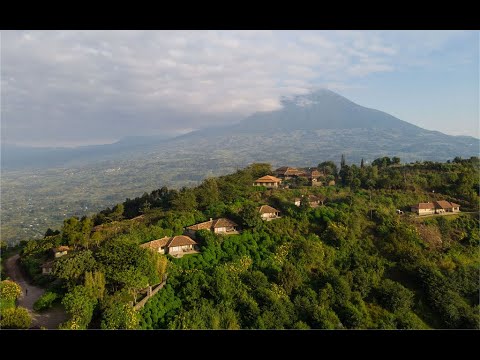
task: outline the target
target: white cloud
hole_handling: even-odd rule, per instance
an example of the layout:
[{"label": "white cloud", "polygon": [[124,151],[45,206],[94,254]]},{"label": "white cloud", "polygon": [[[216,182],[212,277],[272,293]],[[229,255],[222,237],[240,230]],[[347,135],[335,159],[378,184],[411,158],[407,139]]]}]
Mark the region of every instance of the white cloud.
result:
[{"label": "white cloud", "polygon": [[[1,38],[2,124],[3,136],[8,141],[65,142],[69,139],[117,138],[134,133],[156,133],[203,126],[232,120],[256,111],[278,109],[280,97],[304,92],[313,87],[331,83],[334,90],[355,86],[355,80],[375,73],[394,71],[399,64],[408,63],[408,58],[425,59],[430,52],[438,50],[452,37],[458,37],[459,33],[334,31],[27,31],[4,31]],[[425,38],[425,45],[418,40],[419,36]]]}]

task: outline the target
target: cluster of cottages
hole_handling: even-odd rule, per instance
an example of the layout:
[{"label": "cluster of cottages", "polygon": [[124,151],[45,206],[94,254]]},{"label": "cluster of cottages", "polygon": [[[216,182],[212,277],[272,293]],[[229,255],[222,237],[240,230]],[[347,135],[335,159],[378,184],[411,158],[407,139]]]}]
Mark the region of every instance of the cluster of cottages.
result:
[{"label": "cluster of cottages", "polygon": [[[198,252],[198,243],[194,240],[196,232],[200,230],[207,230],[215,234],[224,235],[239,234],[239,225],[228,218],[211,219],[205,222],[186,227],[183,235],[162,238],[145,243],[140,246],[162,254],[169,254],[175,257],[180,257],[184,255]],[[292,167],[281,167],[274,171],[278,177],[271,175],[264,176],[256,180],[253,184],[255,186],[264,186],[268,188],[277,188],[281,187],[282,180],[286,180],[298,177],[303,177],[309,179],[311,186],[335,185],[335,181],[324,182],[325,175],[317,170],[290,168]],[[268,205],[262,205],[257,209],[263,221],[269,221],[280,218],[280,211]],[[314,208],[324,204],[325,197],[310,195],[307,197],[309,206]],[[301,205],[302,198],[295,198],[293,203],[297,206]]]},{"label": "cluster of cottages", "polygon": [[287,180],[295,178],[303,178],[308,179],[310,186],[331,186],[335,185],[335,180],[326,181],[326,177],[324,173],[321,172],[316,169],[299,169],[285,166],[279,168],[274,171],[275,176],[271,175],[267,175],[260,178],[256,180],[253,184],[255,186],[264,186],[268,188],[279,188],[283,180]]},{"label": "cluster of cottages", "polygon": [[[139,245],[143,248],[146,248],[162,254],[169,254],[175,257],[181,257],[184,255],[198,252],[198,244],[195,240],[195,235],[198,230],[208,230],[215,234],[226,235],[239,234],[239,225],[230,219],[225,218],[213,219],[212,218],[208,221],[190,226],[185,228],[185,234],[171,237],[165,237]],[[54,260],[68,254],[71,249],[67,246],[61,246],[52,249],[54,259],[46,262],[41,266],[42,274],[47,275],[52,273]],[[269,221],[280,218],[280,211],[268,205],[262,205],[257,209],[263,221]]]},{"label": "cluster of cottages", "polygon": [[[184,255],[198,252],[198,243],[194,240],[196,232],[200,230],[207,230],[215,234],[222,235],[228,235],[239,234],[239,225],[230,219],[225,218],[211,219],[208,221],[186,227],[185,230],[184,235],[180,235],[171,237],[166,237],[148,242],[140,245],[142,248],[146,248],[162,254],[168,254],[177,257],[181,257]],[[261,205],[258,210],[262,220],[269,221],[280,218],[280,211],[268,205]]]},{"label": "cluster of cottages", "polygon": [[443,200],[431,202],[423,203],[419,203],[411,206],[411,211],[416,213],[419,215],[442,214],[451,213],[456,213],[460,212],[460,205],[455,203]]},{"label": "cluster of cottages", "polygon": [[[239,225],[229,219],[225,218],[211,219],[205,222],[186,227],[184,234],[171,237],[165,237],[139,245],[143,248],[149,249],[162,254],[169,254],[175,257],[180,257],[186,254],[197,253],[199,249],[198,244],[194,239],[197,231],[202,230],[208,230],[215,234],[226,235],[239,234]],[[289,179],[295,177],[305,177],[309,179],[312,186],[319,186],[323,185],[322,180],[325,176],[317,170],[305,170],[287,167],[282,167],[274,171],[278,177],[270,175],[264,176],[256,180],[253,185],[256,186],[264,186],[268,188],[279,188],[283,179]],[[416,204],[411,207],[411,211],[419,215],[455,213],[460,212],[460,205],[443,200]],[[61,246],[53,249],[53,253],[54,259],[43,264],[42,267],[42,274],[50,274],[52,271],[54,260],[67,254],[71,249],[67,246]],[[313,195],[301,196],[303,197],[294,199],[294,205],[301,206],[302,200],[306,199],[310,208],[316,208],[324,204],[326,198],[322,195],[317,196]],[[263,221],[269,221],[280,218],[280,211],[268,205],[262,205],[257,209]],[[325,185],[335,185],[334,180]],[[404,213],[400,209],[397,213]]]}]

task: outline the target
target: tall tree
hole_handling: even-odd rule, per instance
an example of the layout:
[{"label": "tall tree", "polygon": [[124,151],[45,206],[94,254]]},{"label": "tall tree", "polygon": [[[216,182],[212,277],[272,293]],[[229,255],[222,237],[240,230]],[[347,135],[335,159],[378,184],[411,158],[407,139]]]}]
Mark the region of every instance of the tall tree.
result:
[{"label": "tall tree", "polygon": [[191,211],[197,208],[197,201],[193,190],[185,187],[183,187],[175,196],[172,201],[172,205],[175,210],[184,211]]},{"label": "tall tree", "polygon": [[97,304],[97,300],[91,296],[85,286],[81,285],[74,287],[73,290],[66,294],[61,303],[65,306],[66,311],[71,315],[71,319],[61,326],[62,328],[71,329],[86,329],[92,318],[95,305]]},{"label": "tall tree", "polygon": [[219,196],[220,198],[217,182],[214,178],[206,178],[203,182],[196,190],[198,206],[202,209],[206,209],[206,208],[219,202]]},{"label": "tall tree", "polygon": [[140,209],[140,213],[144,214],[150,210],[151,206],[150,202],[148,200],[144,200],[146,201],[144,202]]},{"label": "tall tree", "polygon": [[83,216],[80,222],[80,229],[82,236],[81,242],[80,242],[83,247],[88,248],[90,241],[90,235],[93,227],[93,223],[92,219],[86,216]]},{"label": "tall tree", "polygon": [[55,261],[53,269],[53,273],[58,277],[67,281],[71,285],[78,283],[78,280],[82,281],[84,276],[85,272],[91,271],[96,268],[96,262],[91,250],[85,250],[76,252],[70,256],[65,256]]},{"label": "tall tree", "polygon": [[101,329],[134,329],[138,328],[139,321],[139,317],[137,313],[134,309],[131,304],[122,302],[121,300],[113,297],[111,299],[106,306],[103,313],[101,324]]},{"label": "tall tree", "polygon": [[319,171],[323,172],[325,176],[331,175],[335,177],[336,178],[338,174],[338,172],[337,165],[332,161],[326,161],[321,163],[317,166],[317,167]]},{"label": "tall tree", "polygon": [[346,164],[345,160],[345,156],[343,153],[341,156],[341,170]]},{"label": "tall tree", "polygon": [[116,204],[109,215],[109,218],[113,221],[119,221],[123,219],[124,207],[124,205],[122,204]]},{"label": "tall tree", "polygon": [[85,273],[85,287],[90,295],[92,297],[99,300],[103,299],[105,291],[105,277],[103,273],[98,271],[92,272],[89,271]]},{"label": "tall tree", "polygon": [[252,204],[248,204],[244,206],[239,215],[242,220],[242,225],[248,228],[255,228],[261,225],[262,221],[258,210],[257,207]]},{"label": "tall tree", "polygon": [[71,218],[64,220],[62,231],[62,238],[63,242],[71,246],[76,246],[80,245],[83,241],[83,236],[79,219],[76,217],[71,217]]}]

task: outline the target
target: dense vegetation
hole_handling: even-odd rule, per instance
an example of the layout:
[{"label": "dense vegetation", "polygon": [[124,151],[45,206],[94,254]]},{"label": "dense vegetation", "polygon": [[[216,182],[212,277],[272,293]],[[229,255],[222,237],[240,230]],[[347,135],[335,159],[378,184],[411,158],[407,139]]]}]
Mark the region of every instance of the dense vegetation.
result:
[{"label": "dense vegetation", "polygon": [[22,292],[21,287],[16,283],[10,280],[4,280],[0,282],[0,328],[9,329],[25,329],[30,327],[32,321],[31,317],[26,308],[16,306],[16,300],[21,296]]},{"label": "dense vegetation", "polygon": [[[480,243],[478,214],[479,198],[479,158],[441,163],[426,162],[402,165],[399,159],[380,158],[371,164],[347,165],[343,159],[339,170],[331,161],[319,164],[317,169],[336,179],[337,186],[312,188],[298,184],[289,189],[268,189],[252,186],[253,179],[271,173],[270,164],[254,164],[230,175],[205,179],[199,187],[174,190],[165,187],[107,209],[89,217],[66,219],[60,232],[49,230],[43,239],[25,242],[22,252],[22,263],[36,282],[46,285],[50,292],[37,306],[45,309],[58,297],[71,317],[62,328],[225,329],[253,328],[264,329],[295,328],[347,329],[480,328],[478,247]],[[242,225],[243,231],[239,235],[219,236],[203,230],[197,233],[202,252],[177,259],[140,248],[139,244],[165,236],[182,234],[185,226],[221,216],[228,217]],[[442,199],[453,201],[462,206],[462,214],[419,218],[407,212],[413,203]],[[53,275],[41,276],[40,265],[51,258],[51,248],[66,244],[74,250],[55,261]],[[167,285],[148,301],[138,313],[132,305],[144,296],[147,287],[159,283],[168,271]],[[268,204],[280,210],[283,218],[263,223],[255,209],[262,204]],[[293,198],[309,194],[321,195],[325,200],[323,206],[313,209],[304,201],[299,208],[293,204]],[[396,209],[406,210],[405,215],[397,215]]]}]

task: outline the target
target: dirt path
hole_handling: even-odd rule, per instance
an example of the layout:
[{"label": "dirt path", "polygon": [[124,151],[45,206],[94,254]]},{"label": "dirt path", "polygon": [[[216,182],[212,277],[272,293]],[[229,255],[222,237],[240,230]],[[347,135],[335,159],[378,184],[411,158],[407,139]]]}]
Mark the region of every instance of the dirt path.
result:
[{"label": "dirt path", "polygon": [[59,324],[67,320],[67,316],[61,307],[55,307],[41,313],[33,312],[33,305],[38,298],[46,291],[39,287],[30,284],[24,275],[19,264],[19,256],[18,254],[8,258],[5,262],[5,269],[10,278],[21,286],[23,292],[22,296],[18,299],[18,305],[27,308],[32,316],[32,327],[44,327],[48,329],[57,329]]}]

